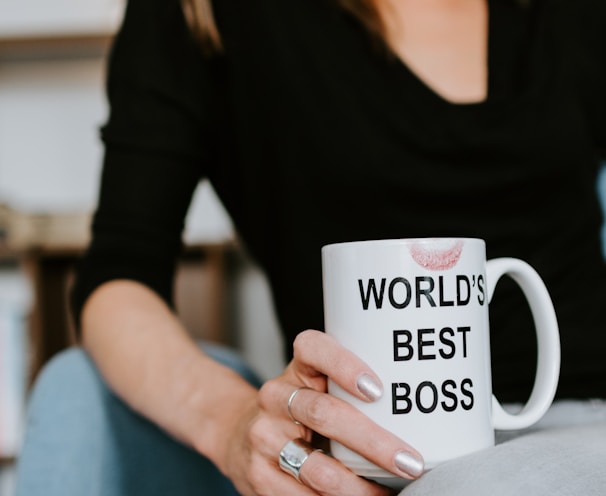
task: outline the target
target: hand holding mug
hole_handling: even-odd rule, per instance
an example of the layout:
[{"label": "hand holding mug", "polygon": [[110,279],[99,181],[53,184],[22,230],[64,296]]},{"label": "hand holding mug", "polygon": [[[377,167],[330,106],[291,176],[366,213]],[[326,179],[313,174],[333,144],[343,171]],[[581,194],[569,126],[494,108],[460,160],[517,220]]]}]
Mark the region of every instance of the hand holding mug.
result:
[{"label": "hand holding mug", "polygon": [[370,403],[383,396],[382,384],[372,369],[350,351],[322,332],[309,330],[301,333],[294,342],[294,357],[283,374],[265,383],[258,395],[258,412],[244,423],[247,431],[234,452],[243,453],[236,485],[243,495],[268,494],[350,496],[356,494],[367,496],[386,496],[392,493],[390,489],[357,476],[337,460],[311,444],[314,432],[328,439],[333,439],[398,477],[410,479],[418,477],[423,471],[423,458],[403,440],[375,423],[350,404],[326,393],[328,378],[361,402]]},{"label": "hand holding mug", "polygon": [[[508,258],[486,261],[484,241],[477,239],[454,238],[450,239],[409,239],[356,242],[328,245],[322,251],[326,332],[372,367],[386,386],[386,393],[381,400],[369,404],[361,401],[336,383],[329,382],[329,393],[350,403],[378,424],[410,443],[423,454],[428,468],[450,459],[494,445],[494,429],[521,429],[537,421],[548,409],[554,397],[559,375],[560,352],[558,329],[554,310],[545,286],[536,272],[524,261]],[[491,384],[488,308],[497,280],[506,273],[517,282],[526,296],[535,321],[539,353],[534,389],[528,402],[518,416],[507,413],[492,395]],[[401,487],[403,481],[392,480],[392,475],[339,442],[332,442],[332,454],[357,474]]]}]

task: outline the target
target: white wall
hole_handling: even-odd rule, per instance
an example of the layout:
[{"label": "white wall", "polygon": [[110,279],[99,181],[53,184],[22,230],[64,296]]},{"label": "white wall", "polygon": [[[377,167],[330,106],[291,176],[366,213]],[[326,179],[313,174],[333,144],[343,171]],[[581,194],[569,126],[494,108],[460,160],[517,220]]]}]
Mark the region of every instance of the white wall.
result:
[{"label": "white wall", "polygon": [[100,59],[68,60],[13,61],[0,64],[0,200],[27,211],[90,210],[95,202],[100,162],[101,150],[97,129],[106,116],[106,106],[102,95],[103,65]]},{"label": "white wall", "polygon": [[123,9],[124,0],[0,0],[0,37],[21,37],[78,34],[105,33],[114,30]]},{"label": "white wall", "polygon": [[235,317],[240,349],[246,361],[259,375],[263,379],[268,379],[276,376],[284,369],[285,363],[283,357],[283,340],[277,319],[273,309],[273,304],[269,286],[266,277],[256,266],[247,263],[239,272],[234,283],[234,299],[238,310]]}]

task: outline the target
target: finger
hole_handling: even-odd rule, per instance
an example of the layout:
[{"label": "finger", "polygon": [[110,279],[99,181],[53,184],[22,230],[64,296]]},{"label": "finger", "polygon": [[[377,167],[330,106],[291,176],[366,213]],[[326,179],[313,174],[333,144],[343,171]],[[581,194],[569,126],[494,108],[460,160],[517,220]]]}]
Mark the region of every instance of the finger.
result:
[{"label": "finger", "polygon": [[[391,493],[383,487],[358,477],[337,461],[323,454],[318,460],[319,451],[314,451],[310,444],[308,456],[299,472],[299,480],[314,489],[314,494],[338,495],[342,494],[357,495],[386,495]],[[297,438],[296,436],[290,437],[283,433],[289,429],[300,428],[292,423],[269,415],[264,415],[255,422],[250,431],[251,441],[256,448],[256,457],[262,457],[277,470],[283,471],[279,466],[280,453],[291,440]],[[254,470],[249,477],[256,484],[260,483],[255,476],[263,472]],[[286,490],[283,480],[279,486],[280,490]],[[282,472],[295,481],[292,474]],[[299,494],[291,492],[284,492],[283,494]],[[310,434],[307,439],[311,438]]]},{"label": "finger", "polygon": [[[308,445],[308,454],[299,471],[299,479],[300,483],[313,489],[313,494],[322,494],[334,496],[343,495],[385,496],[390,492],[383,487],[356,476],[339,462]],[[279,466],[280,453],[292,439],[272,433],[267,427],[272,418],[268,417],[259,422],[254,432],[263,437],[263,449],[258,451],[258,455],[265,458],[265,462],[277,470],[291,481],[285,481],[283,476],[275,482],[275,494],[298,495],[288,483],[298,482],[292,473],[283,471]],[[268,472],[262,470],[256,470],[248,477],[257,486],[263,482],[255,476]],[[273,480],[276,474],[271,474]]]},{"label": "finger", "polygon": [[322,495],[339,496],[386,496],[392,493],[389,489],[357,476],[346,468],[336,460],[319,451],[313,451],[309,456],[301,467],[299,476],[302,483],[303,483]]},{"label": "finger", "polygon": [[312,377],[319,373],[328,377],[349,393],[365,401],[375,401],[383,395],[383,386],[379,378],[367,364],[353,353],[340,345],[331,337],[319,331],[307,330],[299,334],[293,343],[294,355],[293,366],[297,375],[303,376],[302,380],[306,385],[305,376]]},{"label": "finger", "polygon": [[248,481],[255,495],[280,496],[288,495],[291,496],[319,496],[316,491],[300,482],[290,475],[280,470],[276,461],[261,456],[257,460],[253,460],[249,468]]},{"label": "finger", "polygon": [[258,399],[259,406],[265,411],[277,416],[288,419],[292,424],[299,425],[302,423],[293,415],[292,406],[296,401],[299,394],[304,390],[309,388],[305,386],[297,386],[280,378],[267,381],[259,390]]},{"label": "finger", "polygon": [[265,415],[258,418],[250,428],[248,433],[250,442],[254,449],[270,460],[277,460],[278,455],[288,440],[293,439],[300,438],[310,442],[312,437],[312,433],[309,429],[302,425],[296,425],[291,421],[273,416]]},{"label": "finger", "polygon": [[280,453],[289,439],[299,438],[302,429],[310,439],[311,435],[307,429],[302,426],[298,426],[284,419],[262,414],[254,420],[249,429],[248,433],[251,450],[251,455],[247,471],[247,480],[256,495],[277,496],[289,495],[304,496],[317,495],[317,493],[304,486],[290,475],[282,471],[279,466]]},{"label": "finger", "polygon": [[[382,468],[401,477],[411,479],[421,475],[424,468],[423,458],[415,449],[395,435],[377,425],[357,409],[346,402],[327,394],[308,389],[302,389],[297,395],[295,399],[291,404],[291,411],[294,417],[310,429],[326,437],[337,441]],[[290,386],[283,382],[277,382],[271,386],[276,389],[272,393],[277,397],[282,396],[281,400],[274,401],[272,405],[286,405],[288,396],[291,392]],[[282,388],[281,393],[277,388]]]}]

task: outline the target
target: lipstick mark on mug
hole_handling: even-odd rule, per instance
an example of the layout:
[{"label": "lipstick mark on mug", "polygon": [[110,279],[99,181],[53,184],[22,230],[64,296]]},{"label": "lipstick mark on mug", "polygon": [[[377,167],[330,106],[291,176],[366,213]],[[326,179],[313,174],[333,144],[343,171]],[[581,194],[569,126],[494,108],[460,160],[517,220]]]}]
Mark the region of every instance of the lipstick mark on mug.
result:
[{"label": "lipstick mark on mug", "polygon": [[463,239],[451,241],[447,240],[436,240],[436,242],[429,244],[422,242],[416,243],[410,246],[410,253],[415,262],[426,269],[438,271],[450,269],[456,265],[461,255],[464,243]]}]

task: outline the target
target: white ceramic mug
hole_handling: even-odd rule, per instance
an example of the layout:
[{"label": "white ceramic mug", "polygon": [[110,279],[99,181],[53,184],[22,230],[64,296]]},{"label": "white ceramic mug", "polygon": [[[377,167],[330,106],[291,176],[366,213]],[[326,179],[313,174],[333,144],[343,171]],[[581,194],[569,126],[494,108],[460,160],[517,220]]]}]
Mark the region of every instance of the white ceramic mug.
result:
[{"label": "white ceramic mug", "polygon": [[[553,401],[559,377],[560,351],[558,327],[552,303],[544,284],[534,269],[519,259],[503,258],[486,261],[485,244],[481,239],[455,238],[425,238],[351,242],[329,245],[322,248],[325,331],[365,361],[382,379],[385,391],[383,397],[374,403],[360,401],[329,381],[329,393],[354,405],[369,417],[413,446],[424,456],[427,469],[442,462],[494,445],[494,429],[521,429],[529,426],[541,418]],[[535,322],[538,347],[538,361],[534,387],[526,406],[516,416],[506,412],[492,395],[488,307],[498,280],[505,274],[517,282],[528,300]],[[357,474],[374,479],[394,477],[338,443],[332,442],[332,454]]]}]

